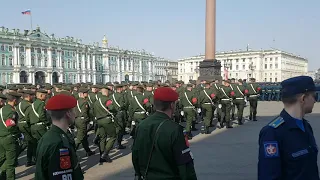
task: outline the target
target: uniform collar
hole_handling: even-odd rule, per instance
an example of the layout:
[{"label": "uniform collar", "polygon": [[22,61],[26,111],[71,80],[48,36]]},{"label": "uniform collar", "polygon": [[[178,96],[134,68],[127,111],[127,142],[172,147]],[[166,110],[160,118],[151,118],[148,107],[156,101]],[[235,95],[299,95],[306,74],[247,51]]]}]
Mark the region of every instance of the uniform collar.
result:
[{"label": "uniform collar", "polygon": [[57,126],[52,124],[51,128],[49,129],[57,133],[67,135],[62,129]]},{"label": "uniform collar", "polygon": [[155,115],[165,119],[171,119],[168,115],[162,112],[157,111],[153,114]]},{"label": "uniform collar", "polygon": [[[283,109],[281,113],[280,114],[280,115],[284,120],[287,125],[287,127],[295,129],[296,128],[301,129],[303,132],[304,130],[304,125],[303,127],[303,128],[302,128],[298,125],[296,121],[298,120],[294,118],[290,115]],[[303,122],[306,120],[302,119],[302,123]]]}]

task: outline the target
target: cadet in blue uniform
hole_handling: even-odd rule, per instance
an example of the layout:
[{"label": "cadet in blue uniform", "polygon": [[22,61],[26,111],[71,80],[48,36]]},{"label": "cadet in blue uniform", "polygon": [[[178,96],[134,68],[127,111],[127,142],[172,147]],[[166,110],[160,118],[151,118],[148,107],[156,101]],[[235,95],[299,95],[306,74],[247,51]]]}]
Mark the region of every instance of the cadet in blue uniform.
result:
[{"label": "cadet in blue uniform", "polygon": [[308,121],[304,119],[304,115],[312,112],[315,101],[315,93],[317,89],[311,77],[307,76],[299,76],[285,80],[281,83],[282,87],[282,101],[284,104],[284,108],[279,116],[261,130],[259,137],[259,151],[258,174],[258,180],[319,180],[319,176],[317,162],[318,149],[315,140],[311,126]]}]

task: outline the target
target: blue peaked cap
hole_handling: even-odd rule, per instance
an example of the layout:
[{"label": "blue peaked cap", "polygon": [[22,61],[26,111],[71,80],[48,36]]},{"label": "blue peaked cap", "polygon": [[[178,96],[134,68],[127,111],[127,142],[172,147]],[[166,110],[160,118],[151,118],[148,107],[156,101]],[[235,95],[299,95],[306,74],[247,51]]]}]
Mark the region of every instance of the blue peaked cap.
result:
[{"label": "blue peaked cap", "polygon": [[314,82],[312,78],[309,76],[298,76],[296,77],[290,78],[281,82],[281,87],[282,97],[292,97],[298,94],[314,91],[319,91],[320,89],[320,87],[316,87]]}]

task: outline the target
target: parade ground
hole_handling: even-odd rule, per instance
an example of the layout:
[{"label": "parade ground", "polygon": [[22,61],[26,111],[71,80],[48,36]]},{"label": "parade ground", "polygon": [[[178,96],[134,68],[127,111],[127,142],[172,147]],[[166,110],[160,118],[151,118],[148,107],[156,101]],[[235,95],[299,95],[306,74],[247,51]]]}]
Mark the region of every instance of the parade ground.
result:
[{"label": "parade ground", "polygon": [[[264,102],[258,103],[258,122],[248,121],[243,125],[239,126],[235,123],[233,129],[216,129],[209,135],[201,135],[198,130],[194,135],[196,135],[191,141],[190,147],[194,157],[194,161],[198,179],[203,180],[215,179],[222,180],[257,180],[258,138],[260,129],[275,117],[282,109],[282,102]],[[134,172],[131,161],[130,145],[132,144],[132,140],[127,135],[125,140],[127,148],[126,150],[112,150],[111,157],[114,163],[99,165],[99,154],[86,158],[83,149],[78,150],[78,154],[81,159],[81,164],[82,168],[85,172],[85,179],[96,180],[132,180],[134,176]],[[25,152],[19,158],[19,167],[16,168],[16,175],[17,179],[29,180],[34,178],[35,167],[25,168],[26,157]],[[305,118],[311,122],[318,145],[320,140],[320,104],[316,103],[313,112]],[[246,107],[243,115],[248,116],[249,107]],[[90,145],[91,149],[98,151],[96,146]],[[90,142],[92,142],[92,133],[90,136]],[[200,129],[199,123],[197,128]]]}]

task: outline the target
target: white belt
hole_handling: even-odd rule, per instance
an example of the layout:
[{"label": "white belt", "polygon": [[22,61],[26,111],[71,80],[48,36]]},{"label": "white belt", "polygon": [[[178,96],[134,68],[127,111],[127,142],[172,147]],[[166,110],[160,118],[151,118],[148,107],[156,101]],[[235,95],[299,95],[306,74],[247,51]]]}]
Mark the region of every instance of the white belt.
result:
[{"label": "white belt", "polygon": [[46,123],[40,122],[38,123],[32,124],[35,125],[44,125]]},{"label": "white belt", "polygon": [[137,114],[145,114],[145,112],[134,112]]},{"label": "white belt", "polygon": [[185,106],[187,107],[183,107],[186,108],[195,108],[192,106]]},{"label": "white belt", "polygon": [[230,101],[230,99],[220,99],[222,100],[226,100]]},{"label": "white belt", "polygon": [[238,99],[245,99],[243,98],[235,98]]},{"label": "white belt", "polygon": [[25,121],[19,121],[19,123],[28,123]]},{"label": "white belt", "polygon": [[257,95],[251,95],[248,97],[255,97],[259,95]]}]

